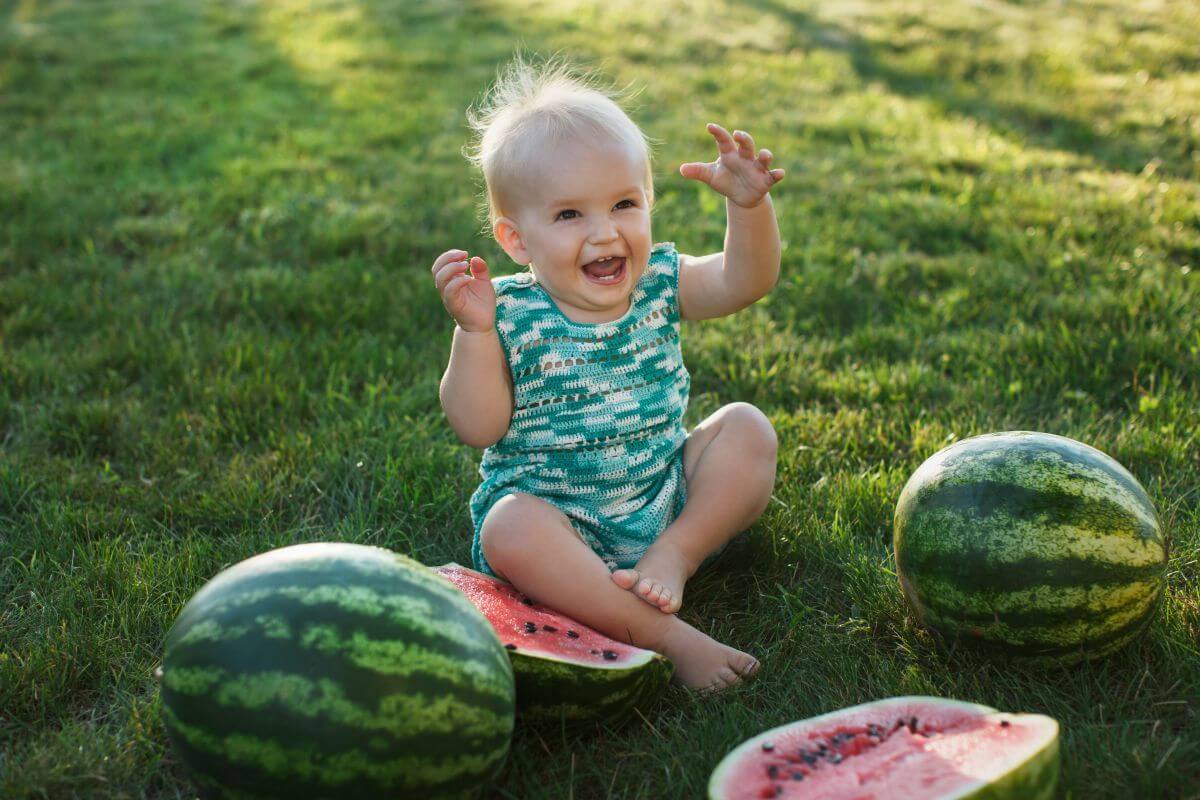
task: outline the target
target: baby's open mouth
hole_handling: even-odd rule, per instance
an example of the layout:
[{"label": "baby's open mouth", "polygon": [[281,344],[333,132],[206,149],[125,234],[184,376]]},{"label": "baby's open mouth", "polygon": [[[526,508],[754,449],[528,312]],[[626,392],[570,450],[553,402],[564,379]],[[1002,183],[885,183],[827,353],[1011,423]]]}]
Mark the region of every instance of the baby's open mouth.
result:
[{"label": "baby's open mouth", "polygon": [[625,274],[626,266],[626,259],[622,257],[608,257],[584,265],[582,269],[586,277],[592,282],[600,284],[614,284],[622,280]]}]

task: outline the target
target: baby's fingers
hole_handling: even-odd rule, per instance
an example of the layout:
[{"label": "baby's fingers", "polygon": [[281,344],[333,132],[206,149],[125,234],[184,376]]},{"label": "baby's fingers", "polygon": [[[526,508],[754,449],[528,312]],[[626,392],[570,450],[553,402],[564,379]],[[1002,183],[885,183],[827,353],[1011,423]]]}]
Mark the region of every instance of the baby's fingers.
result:
[{"label": "baby's fingers", "polygon": [[783,169],[770,169],[770,165],[773,159],[773,154],[768,150],[764,149],[759,151],[757,160],[770,179],[771,184],[776,183],[783,179],[785,172]]},{"label": "baby's fingers", "polygon": [[755,145],[753,140],[749,133],[744,131],[734,131],[733,137],[737,144],[738,148],[738,152],[741,157],[749,160],[755,158]]},{"label": "baby's fingers", "polygon": [[715,165],[711,163],[693,162],[680,165],[680,174],[685,178],[701,181],[710,185],[715,169]]},{"label": "baby's fingers", "polygon": [[468,261],[456,261],[445,265],[439,270],[435,276],[435,284],[440,292],[444,292],[451,281],[458,276],[466,274],[468,269]]},{"label": "baby's fingers", "polygon": [[470,275],[464,273],[455,276],[448,281],[442,292],[443,297],[447,300],[453,299],[472,279]]},{"label": "baby's fingers", "polygon": [[438,256],[432,266],[431,271],[436,275],[440,269],[448,263],[466,258],[468,252],[460,249],[451,249]]},{"label": "baby's fingers", "polygon": [[708,132],[713,136],[717,143],[719,151],[723,153],[733,152],[737,146],[735,141],[728,131],[718,124],[714,123],[708,123],[707,128]]}]

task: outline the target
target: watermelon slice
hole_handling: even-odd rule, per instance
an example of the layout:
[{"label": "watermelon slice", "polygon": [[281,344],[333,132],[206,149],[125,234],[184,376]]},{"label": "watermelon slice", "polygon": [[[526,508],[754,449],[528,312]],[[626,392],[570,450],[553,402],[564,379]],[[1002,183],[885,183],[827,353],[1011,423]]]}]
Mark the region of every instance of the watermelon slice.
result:
[{"label": "watermelon slice", "polygon": [[985,706],[931,697],[899,697],[868,703],[774,728],[743,743],[720,761],[709,782],[709,800],[746,800],[764,798],[846,799],[867,800],[886,798],[1036,800],[1051,797],[1058,777],[1058,723],[1052,718],[1034,714],[1006,714]]},{"label": "watermelon slice", "polygon": [[460,589],[490,622],[510,656],[515,679],[518,711],[527,718],[551,718],[577,721],[618,719],[659,694],[673,673],[673,664],[661,654],[619,642],[531,600],[510,584],[451,562],[435,569]]}]

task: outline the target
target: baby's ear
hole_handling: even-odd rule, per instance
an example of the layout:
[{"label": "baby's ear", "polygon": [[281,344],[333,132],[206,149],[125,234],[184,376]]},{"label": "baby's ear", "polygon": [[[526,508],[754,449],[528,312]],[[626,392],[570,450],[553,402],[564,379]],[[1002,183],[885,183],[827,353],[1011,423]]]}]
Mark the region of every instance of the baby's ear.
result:
[{"label": "baby's ear", "polygon": [[531,259],[527,252],[521,235],[514,221],[507,217],[498,217],[493,224],[493,236],[512,260],[523,266],[528,265]]}]

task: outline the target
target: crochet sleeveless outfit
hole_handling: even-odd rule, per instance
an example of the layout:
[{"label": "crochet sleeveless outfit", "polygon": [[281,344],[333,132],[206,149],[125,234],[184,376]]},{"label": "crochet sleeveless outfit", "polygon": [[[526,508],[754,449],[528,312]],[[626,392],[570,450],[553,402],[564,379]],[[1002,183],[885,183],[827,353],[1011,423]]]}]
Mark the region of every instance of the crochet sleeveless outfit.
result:
[{"label": "crochet sleeveless outfit", "polygon": [[581,537],[612,569],[633,567],[649,546],[679,514],[687,497],[681,453],[687,436],[683,423],[691,382],[680,351],[678,289],[679,257],[673,243],[653,247],[646,269],[632,293],[629,311],[620,319],[599,324],[570,321],[528,272],[493,279],[497,295],[496,326],[513,379],[514,411],[506,436],[484,452],[480,468],[482,481],[469,502],[475,533],[471,552],[476,569],[493,575],[481,549],[480,530],[489,510],[501,497],[524,492],[550,503],[565,514]]}]

